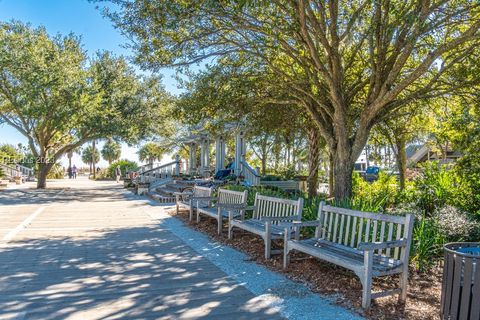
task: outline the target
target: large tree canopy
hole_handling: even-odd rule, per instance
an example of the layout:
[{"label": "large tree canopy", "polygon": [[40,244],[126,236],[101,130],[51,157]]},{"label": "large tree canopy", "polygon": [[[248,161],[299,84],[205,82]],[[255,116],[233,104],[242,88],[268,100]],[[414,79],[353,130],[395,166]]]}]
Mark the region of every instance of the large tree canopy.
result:
[{"label": "large tree canopy", "polygon": [[18,22],[0,24],[0,122],[6,123],[15,128],[27,138],[32,153],[38,160],[38,188],[45,187],[46,177],[55,162],[63,155],[94,139],[115,137],[131,143],[151,134],[161,121],[162,100],[168,96],[157,78],[140,79],[122,58],[117,58],[108,53],[98,53],[94,59],[89,60],[78,39],[74,35],[50,37],[44,28],[33,29]]},{"label": "large tree canopy", "polygon": [[353,165],[365,146],[371,128],[376,124],[389,118],[400,108],[414,101],[449,94],[457,88],[470,85],[470,78],[452,83],[445,76],[446,72],[469,59],[476,59],[479,53],[474,50],[479,44],[480,32],[479,2],[472,0],[346,0],[203,1],[181,1],[159,0],[128,1],[112,0],[119,10],[105,12],[121,30],[136,40],[131,44],[136,51],[136,61],[145,68],[157,69],[164,66],[183,65],[227,55],[241,55],[262,60],[278,76],[277,81],[287,83],[292,93],[309,113],[330,151],[334,165],[335,195],[340,198],[350,196]]}]

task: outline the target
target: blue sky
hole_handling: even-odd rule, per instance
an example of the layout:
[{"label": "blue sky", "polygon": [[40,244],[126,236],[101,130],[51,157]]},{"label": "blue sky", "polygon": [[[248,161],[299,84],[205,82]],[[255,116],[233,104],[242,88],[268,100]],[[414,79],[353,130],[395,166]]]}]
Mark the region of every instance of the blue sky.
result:
[{"label": "blue sky", "polygon": [[[82,43],[90,56],[99,50],[108,50],[118,55],[130,56],[130,51],[122,46],[129,41],[118,31],[114,28],[108,19],[103,18],[96,5],[85,0],[0,0],[0,21],[18,20],[30,23],[33,27],[44,26],[50,34],[67,34],[72,32],[82,37]],[[4,125],[0,125],[0,143],[26,143],[26,139],[14,129]],[[164,84],[167,90],[173,93],[179,92],[175,81],[172,77],[174,73],[171,69],[163,71],[164,79]],[[137,161],[136,149],[122,145],[122,157]],[[73,162],[80,163],[80,159],[77,155]],[[102,161],[99,166],[106,166],[106,162]],[[66,163],[64,158],[61,163]]]}]

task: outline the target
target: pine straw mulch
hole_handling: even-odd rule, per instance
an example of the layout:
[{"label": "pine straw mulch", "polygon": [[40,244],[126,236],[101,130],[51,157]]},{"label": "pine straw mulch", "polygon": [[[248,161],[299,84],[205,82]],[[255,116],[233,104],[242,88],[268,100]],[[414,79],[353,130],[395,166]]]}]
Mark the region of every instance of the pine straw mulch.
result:
[{"label": "pine straw mulch", "polygon": [[[397,295],[373,300],[371,308],[367,311],[361,310],[361,300],[362,286],[355,274],[343,268],[297,253],[292,253],[290,266],[284,271],[282,267],[282,255],[275,255],[269,260],[264,259],[264,247],[263,240],[259,237],[235,228],[234,237],[231,241],[227,238],[226,226],[221,236],[217,235],[217,228],[216,221],[203,215],[199,224],[188,221],[188,211],[182,209],[177,216],[174,210],[168,214],[179,217],[187,226],[204,233],[214,240],[244,252],[249,256],[250,260],[263,265],[274,271],[285,274],[288,278],[305,284],[314,292],[327,296],[341,306],[348,308],[369,319],[386,319],[390,320],[411,319],[439,319],[441,287],[441,271],[438,266],[428,274],[411,271],[409,278],[408,295],[406,303],[399,303]],[[398,288],[398,276],[390,276],[373,280],[373,292]]]}]

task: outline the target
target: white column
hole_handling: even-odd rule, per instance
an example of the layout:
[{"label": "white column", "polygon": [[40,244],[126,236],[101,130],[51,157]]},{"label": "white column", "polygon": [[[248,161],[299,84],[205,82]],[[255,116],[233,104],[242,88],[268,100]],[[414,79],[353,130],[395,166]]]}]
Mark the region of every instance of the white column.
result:
[{"label": "white column", "polygon": [[190,174],[193,174],[196,170],[196,145],[193,141],[191,144],[190,142],[189,157],[189,162],[190,170]]},{"label": "white column", "polygon": [[209,170],[210,168],[210,141],[209,139],[205,139],[205,171]]},{"label": "white column", "polygon": [[244,153],[243,148],[244,150],[244,135],[243,131],[237,133],[235,143],[235,174],[238,176],[242,170],[241,166],[241,162],[243,159]]},{"label": "white column", "polygon": [[175,175],[178,177],[180,173],[180,158],[178,154],[175,157],[176,164],[175,165]]},{"label": "white column", "polygon": [[200,164],[200,170],[202,175],[204,174],[205,166],[205,144],[203,138],[200,144],[201,151]]},{"label": "white column", "polygon": [[224,168],[225,164],[225,142],[223,137],[221,136],[219,137],[217,137],[216,142],[216,171],[222,170]]}]

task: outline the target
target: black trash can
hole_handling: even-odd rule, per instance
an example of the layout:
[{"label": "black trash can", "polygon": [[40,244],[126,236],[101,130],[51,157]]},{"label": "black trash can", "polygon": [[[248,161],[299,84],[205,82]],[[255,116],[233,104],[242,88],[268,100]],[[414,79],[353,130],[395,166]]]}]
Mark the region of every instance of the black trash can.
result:
[{"label": "black trash can", "polygon": [[447,320],[480,320],[480,243],[450,243],[444,246],[445,254],[445,260],[442,289],[441,304],[441,318]]}]

